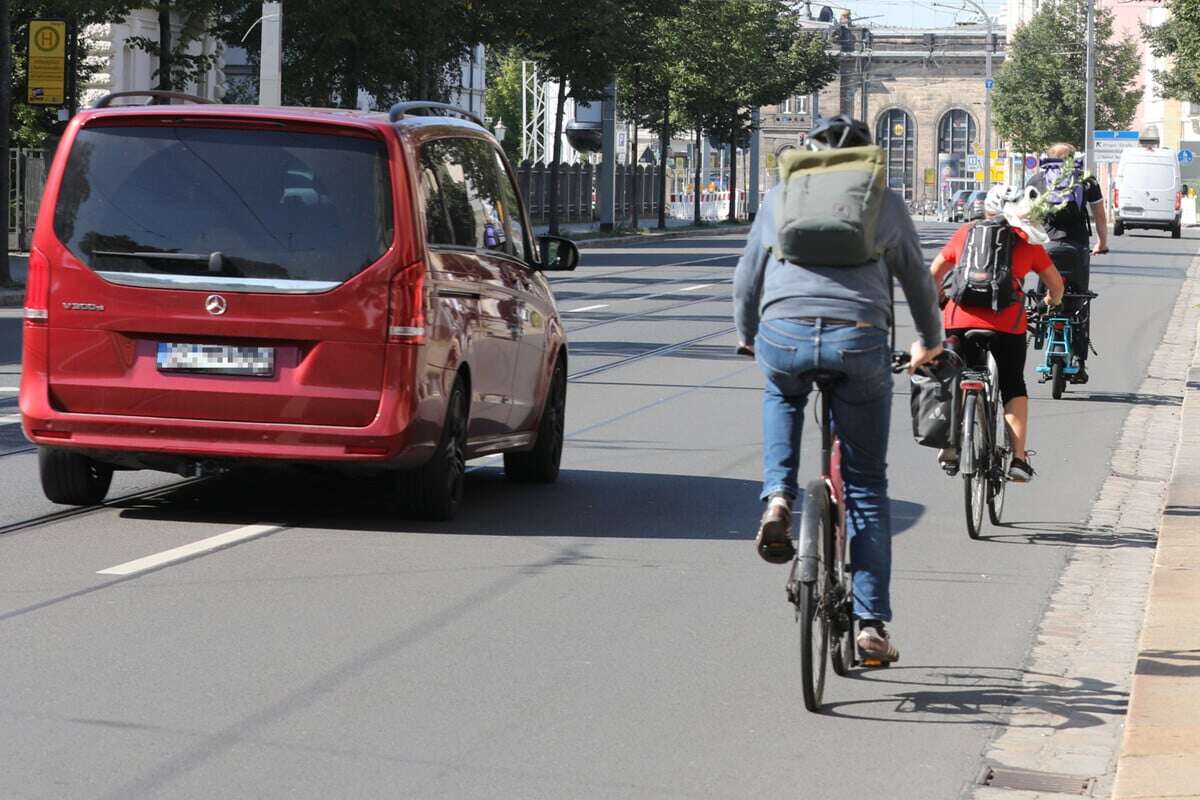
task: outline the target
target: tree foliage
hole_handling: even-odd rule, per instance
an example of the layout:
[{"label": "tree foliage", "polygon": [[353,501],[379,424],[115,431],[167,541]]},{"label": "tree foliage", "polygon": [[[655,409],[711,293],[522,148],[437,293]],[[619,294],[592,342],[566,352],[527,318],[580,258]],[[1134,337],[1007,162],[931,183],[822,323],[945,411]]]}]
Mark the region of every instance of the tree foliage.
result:
[{"label": "tree foliage", "polygon": [[[993,119],[1001,136],[1023,152],[1036,152],[1057,141],[1071,142],[1082,150],[1085,146],[1086,0],[1046,0],[1031,20],[1016,31],[1004,64],[996,77],[992,100]],[[1136,45],[1129,37],[1114,42],[1112,13],[1097,4],[1095,11],[1096,75],[1095,129],[1125,129],[1132,121],[1141,92],[1136,85],[1140,62]]]},{"label": "tree foliage", "polygon": [[521,78],[521,54],[513,49],[502,50],[493,48],[488,51],[485,105],[489,117],[495,122],[502,121],[507,131],[501,144],[511,162],[516,163],[519,158],[522,119],[521,100],[522,87]]},{"label": "tree foliage", "polygon": [[[190,83],[198,82],[216,64],[218,53],[190,53],[191,45],[213,31],[218,12],[223,8],[220,0],[160,0],[160,2],[146,7],[156,11],[160,18],[160,30],[157,37],[132,36],[126,39],[128,46],[145,51],[156,59],[159,65],[152,75],[158,87],[178,91],[182,90]],[[171,29],[163,30],[163,26],[173,15],[181,30],[173,36]],[[164,61],[162,42],[165,38],[168,43],[166,63],[168,75],[162,75]]]},{"label": "tree foliage", "polygon": [[1163,24],[1155,27],[1143,26],[1143,35],[1152,53],[1157,57],[1170,59],[1168,69],[1154,71],[1154,77],[1162,96],[1200,104],[1200,0],[1167,0],[1165,6],[1169,13],[1169,19]]}]

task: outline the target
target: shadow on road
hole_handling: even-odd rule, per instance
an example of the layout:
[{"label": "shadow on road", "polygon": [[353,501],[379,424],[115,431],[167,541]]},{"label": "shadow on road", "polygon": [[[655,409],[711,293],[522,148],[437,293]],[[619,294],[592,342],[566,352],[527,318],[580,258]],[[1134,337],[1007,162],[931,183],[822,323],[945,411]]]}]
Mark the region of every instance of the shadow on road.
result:
[{"label": "shadow on road", "polygon": [[995,533],[980,536],[980,540],[1003,544],[1029,544],[1074,547],[1086,547],[1107,549],[1126,548],[1155,548],[1157,543],[1157,530],[1141,528],[1130,528],[1114,529],[1106,527],[1090,528],[1083,524],[1072,523],[1027,521],[1018,523],[1005,523],[998,529],[1013,531],[1009,533]]},{"label": "shadow on road", "polygon": [[[450,522],[430,522],[408,519],[389,499],[384,482],[319,473],[241,472],[117,506],[125,518],[182,522],[231,524],[277,523],[299,528],[406,533],[669,539],[752,540],[762,508],[758,481],[698,476],[565,469],[556,485],[515,484],[504,478],[500,468],[486,467],[470,472],[460,516]],[[924,514],[924,505],[892,499],[893,533],[900,534],[914,526]]]},{"label": "shadow on road", "polygon": [[1062,399],[1077,402],[1096,402],[1135,405],[1154,406],[1180,406],[1183,398],[1175,395],[1149,394],[1130,392],[1116,392],[1112,393],[1094,392],[1089,394],[1064,394]]},{"label": "shadow on road", "polygon": [[862,670],[851,673],[850,678],[878,685],[881,695],[875,699],[827,703],[823,712],[831,716],[887,722],[950,724],[1042,728],[1053,730],[1094,727],[1105,723],[1105,717],[1124,716],[1129,696],[1107,681],[1084,677],[1066,677],[1012,668],[958,666],[894,666],[884,670]]}]

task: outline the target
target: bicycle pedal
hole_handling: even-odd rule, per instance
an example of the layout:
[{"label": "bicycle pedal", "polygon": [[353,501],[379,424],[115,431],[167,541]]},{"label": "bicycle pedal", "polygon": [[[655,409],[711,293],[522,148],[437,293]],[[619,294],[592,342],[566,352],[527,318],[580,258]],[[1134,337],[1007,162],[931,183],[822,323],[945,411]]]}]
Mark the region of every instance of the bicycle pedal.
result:
[{"label": "bicycle pedal", "polygon": [[890,667],[891,662],[876,658],[865,658],[860,661],[861,666],[875,668],[885,668]]}]

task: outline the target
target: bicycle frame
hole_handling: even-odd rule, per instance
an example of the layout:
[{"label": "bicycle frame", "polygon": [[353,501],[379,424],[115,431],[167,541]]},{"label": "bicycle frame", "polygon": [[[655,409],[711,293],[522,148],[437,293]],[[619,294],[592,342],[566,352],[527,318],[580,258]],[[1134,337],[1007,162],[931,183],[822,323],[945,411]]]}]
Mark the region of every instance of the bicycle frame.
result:
[{"label": "bicycle frame", "polygon": [[[841,475],[841,455],[840,442],[833,430],[831,404],[832,386],[818,386],[819,417],[821,422],[822,449],[821,476],[830,495],[833,528],[835,532],[835,557],[839,555],[843,563],[848,562],[848,543],[845,528],[844,486]],[[801,541],[799,579],[803,581],[816,580],[820,561],[820,541]]]},{"label": "bicycle frame", "polygon": [[1082,300],[1081,305],[1072,314],[1062,313],[1051,316],[1031,319],[1035,326],[1034,337],[1034,349],[1045,349],[1042,365],[1036,366],[1035,371],[1044,376],[1051,373],[1055,363],[1061,363],[1063,375],[1070,376],[1077,375],[1081,370],[1072,347],[1077,326],[1085,325],[1090,317],[1090,301],[1099,295],[1093,292],[1068,292],[1063,295],[1064,300]]}]

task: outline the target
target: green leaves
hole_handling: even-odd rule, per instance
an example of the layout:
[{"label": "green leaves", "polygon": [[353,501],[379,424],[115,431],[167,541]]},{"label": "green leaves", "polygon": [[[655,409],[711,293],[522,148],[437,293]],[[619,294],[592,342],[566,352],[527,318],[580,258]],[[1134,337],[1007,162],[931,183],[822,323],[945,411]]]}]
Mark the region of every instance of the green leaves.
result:
[{"label": "green leaves", "polygon": [[[993,117],[998,131],[1019,150],[1034,153],[1059,140],[1084,147],[1086,14],[1085,0],[1046,0],[1035,17],[1018,29],[1010,44],[1008,56],[997,76],[992,98]],[[1096,108],[1095,125],[1097,129],[1124,129],[1131,123],[1141,93],[1136,85],[1140,61],[1135,43],[1128,38],[1114,42],[1111,13],[1098,5],[1095,11],[1096,51]]]},{"label": "green leaves", "polygon": [[1143,35],[1152,53],[1157,57],[1171,59],[1168,69],[1154,71],[1154,77],[1162,96],[1196,103],[1200,102],[1200,0],[1167,0],[1165,6],[1170,16],[1164,24],[1156,27],[1143,26]]}]

